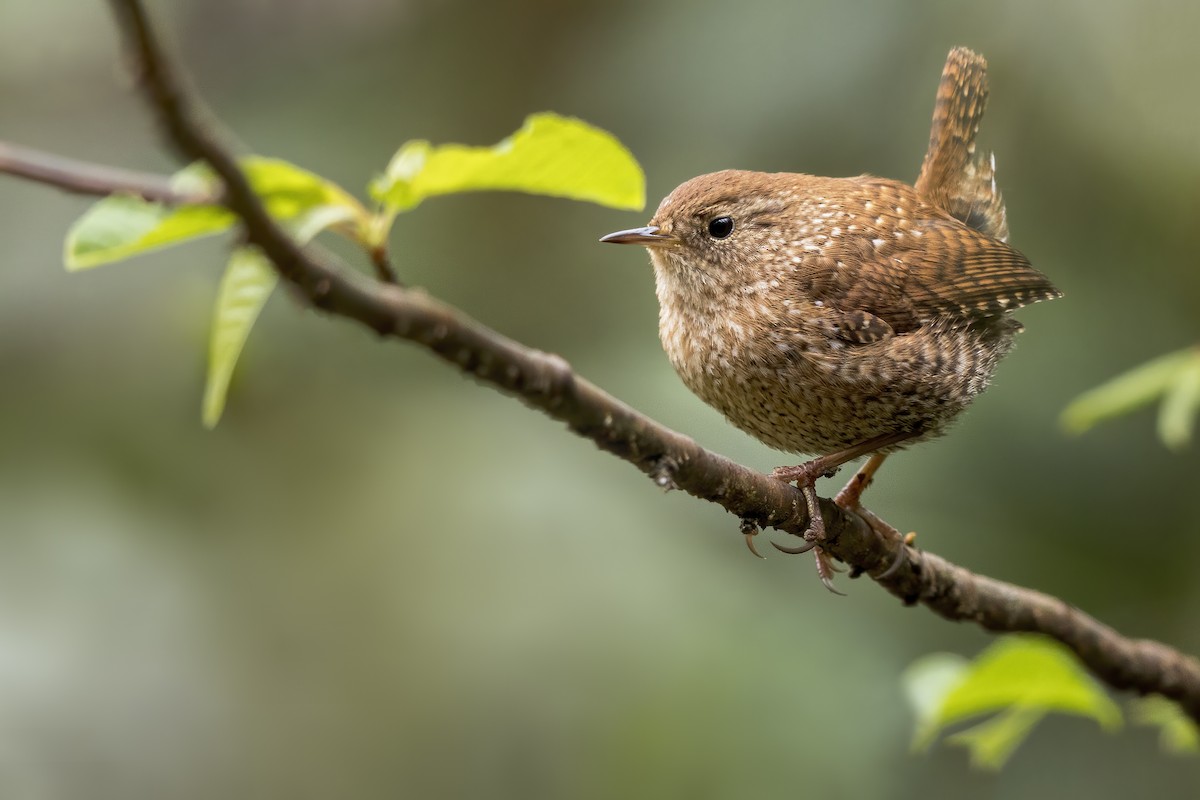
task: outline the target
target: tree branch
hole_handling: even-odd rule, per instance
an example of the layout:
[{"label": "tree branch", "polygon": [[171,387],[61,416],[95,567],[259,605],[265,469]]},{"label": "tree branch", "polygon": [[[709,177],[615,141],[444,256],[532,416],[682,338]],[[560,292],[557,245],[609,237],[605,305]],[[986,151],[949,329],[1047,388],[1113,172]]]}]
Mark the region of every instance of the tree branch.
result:
[{"label": "tree branch", "polygon": [[216,198],[202,194],[179,192],[172,187],[168,177],[149,173],[144,173],[97,165],[55,155],[0,141],[0,171],[59,188],[77,194],[105,196],[113,194],[130,194],[149,201],[171,204],[206,203],[214,202]]},{"label": "tree branch", "polygon": [[[238,168],[228,148],[201,122],[194,104],[154,36],[138,0],[110,0],[144,90],[171,146],[186,160],[205,160],[226,185],[222,202],[241,219],[248,240],[262,249],[284,278],[294,284],[315,307],[359,322],[381,335],[411,340],[463,371],[566,424],[570,430],[637,467],[664,488],[675,488],[719,505],[747,522],[799,535],[807,526],[805,505],[797,489],[703,449],[692,440],[649,419],[575,374],[563,359],[522,346],[418,290],[367,280],[338,266],[318,251],[301,249],[274,223]],[[1113,688],[1158,693],[1178,701],[1193,719],[1200,721],[1200,662],[1160,642],[1129,639],[1055,597],[985,577],[908,546],[870,512],[848,513],[824,498],[820,507],[828,529],[823,548],[909,604],[922,603],[949,620],[972,621],[991,631],[1043,633],[1071,648],[1086,666]],[[78,177],[96,175],[94,168],[82,164],[75,177],[7,170],[67,188],[98,185]]]}]

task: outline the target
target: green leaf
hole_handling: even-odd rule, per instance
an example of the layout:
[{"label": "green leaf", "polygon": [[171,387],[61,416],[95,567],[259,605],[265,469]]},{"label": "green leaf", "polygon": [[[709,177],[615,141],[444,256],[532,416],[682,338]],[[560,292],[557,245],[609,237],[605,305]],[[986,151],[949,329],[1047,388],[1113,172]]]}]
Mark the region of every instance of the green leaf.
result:
[{"label": "green leaf", "polygon": [[202,205],[171,208],[130,196],[117,195],[100,200],[72,225],[67,235],[64,258],[68,270],[75,271],[121,260],[192,239],[221,232],[233,224],[234,216],[223,207]]},{"label": "green leaf", "polygon": [[[226,230],[236,222],[235,216],[223,207],[214,205],[186,205],[173,208],[126,195],[113,195],[94,204],[69,230],[63,259],[71,271],[98,266]],[[364,222],[368,214],[358,201],[333,183],[284,161],[249,156],[240,162],[253,188],[262,198],[270,214],[281,221],[291,220],[317,207],[334,206],[345,209],[348,218]],[[206,166],[194,164],[177,173],[174,179],[175,186],[197,192],[215,192],[217,182]]]},{"label": "green leaf", "polygon": [[947,741],[969,747],[975,764],[998,769],[1044,714],[1054,711],[1093,718],[1106,730],[1121,726],[1121,711],[1076,661],[1071,653],[1059,644],[1040,637],[1012,636],[999,639],[967,667],[945,655],[926,657],[909,668],[904,680],[918,717],[914,738],[914,748],[925,749],[938,733],[952,725],[983,714],[1003,712],[1002,716],[965,731]]},{"label": "green leaf", "polygon": [[400,147],[384,174],[371,183],[371,196],[394,212],[410,209],[427,197],[469,191],[508,190],[588,201],[621,209],[640,210],[645,204],[644,174],[632,155],[613,135],[577,119],[545,113],[531,115],[517,132],[493,147],[472,147],[453,143],[436,147],[425,141],[412,141]]},{"label": "green leaf", "polygon": [[1160,743],[1163,749],[1169,753],[1181,755],[1191,755],[1200,754],[1200,731],[1195,722],[1184,713],[1178,704],[1158,695],[1153,695],[1133,701],[1131,715],[1134,722],[1139,725],[1156,726],[1160,728]]},{"label": "green leaf", "polygon": [[[111,196],[96,203],[72,227],[67,238],[65,257],[68,269],[75,270],[103,264],[228,229],[237,218],[222,206],[199,204],[173,208],[128,196]],[[203,424],[212,428],[220,418],[235,365],[254,323],[278,279],[272,267],[255,249],[239,248],[232,254],[219,287],[210,340],[208,371],[202,407]],[[362,204],[337,185],[283,160],[248,156],[239,164],[269,213],[291,231],[302,245],[326,228],[345,225],[360,240],[370,218]],[[178,190],[196,194],[215,194],[220,183],[206,165],[199,163],[187,166],[172,178]]]},{"label": "green leaf", "polygon": [[[214,309],[210,340],[207,377],[202,405],[202,422],[209,430],[217,424],[223,411],[234,368],[255,321],[278,281],[278,276],[272,265],[256,248],[242,247],[233,252],[220,283]],[[313,207],[288,225],[294,237],[303,245],[324,229],[351,220],[353,211],[342,205]]]},{"label": "green leaf", "polygon": [[1182,372],[1194,366],[1200,354],[1196,348],[1190,347],[1155,359],[1123,374],[1079,396],[1062,412],[1061,423],[1070,433],[1081,434],[1101,421],[1126,414],[1155,400],[1175,384]]},{"label": "green leaf", "polygon": [[368,214],[358,200],[334,183],[283,160],[258,157],[248,157],[239,162],[255,192],[262,198],[269,213],[280,221],[293,220],[301,214],[322,206],[342,207],[348,212],[347,219],[365,219]]},{"label": "green leaf", "polygon": [[1092,717],[1105,728],[1120,727],[1121,717],[1120,710],[1078,663],[1073,654],[1063,646],[1045,638],[1032,636],[1007,636],[1000,639],[984,651],[972,665],[966,679],[949,692],[942,707],[943,718],[952,721],[1018,704]]},{"label": "green leaf", "polygon": [[223,411],[229,385],[236,362],[252,327],[278,280],[277,274],[268,260],[256,249],[238,248],[232,254],[222,277],[214,310],[210,341],[207,376],[202,406],[202,422],[210,430],[217,424]]},{"label": "green leaf", "polygon": [[946,742],[966,747],[969,751],[971,764],[976,767],[993,770],[999,770],[1047,712],[1043,709],[1020,706],[1014,706],[975,726],[947,738]]},{"label": "green leaf", "polygon": [[1192,438],[1197,410],[1200,409],[1200,355],[1178,373],[1174,382],[1167,390],[1162,403],[1158,419],[1158,431],[1160,438],[1167,447],[1178,450],[1185,446]]},{"label": "green leaf", "polygon": [[946,696],[966,678],[970,667],[968,660],[953,653],[932,653],[911,664],[902,678],[907,697],[917,717],[913,743],[913,750],[924,751],[933,743],[942,727],[941,712]]}]

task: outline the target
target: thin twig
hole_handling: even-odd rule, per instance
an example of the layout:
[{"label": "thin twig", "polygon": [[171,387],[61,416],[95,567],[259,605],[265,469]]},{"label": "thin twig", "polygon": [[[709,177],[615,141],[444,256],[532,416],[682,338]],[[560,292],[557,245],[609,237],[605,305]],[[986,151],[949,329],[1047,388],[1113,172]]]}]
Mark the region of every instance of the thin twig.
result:
[{"label": "thin twig", "polygon": [[398,275],[390,260],[386,244],[381,244],[370,248],[369,253],[371,262],[380,281],[396,285],[401,285]]},{"label": "thin twig", "polygon": [[[241,218],[248,239],[262,249],[283,277],[295,284],[318,309],[356,320],[380,334],[412,340],[481,381],[516,396],[657,480],[722,506],[741,519],[798,533],[806,526],[803,500],[796,489],[703,449],[693,441],[640,414],[575,374],[563,359],[524,347],[419,291],[364,280],[334,264],[320,253],[302,250],[271,220],[225,146],[200,123],[193,100],[187,95],[152,32],[138,0],[111,0],[149,101],[171,145],[186,159],[204,159],[226,184],[225,204]],[[820,508],[828,529],[823,548],[858,571],[872,574],[886,590],[910,603],[922,603],[948,619],[974,622],[992,631],[1041,632],[1066,644],[1098,676],[1115,688],[1159,693],[1178,701],[1192,717],[1200,722],[1200,662],[1162,643],[1128,638],[1052,596],[980,576],[933,555],[916,552],[893,537],[878,534],[861,518],[822,498]]]},{"label": "thin twig", "polygon": [[205,194],[181,192],[173,188],[168,177],[150,173],[138,172],[98,165],[51,154],[6,142],[0,142],[0,173],[6,173],[56,187],[72,193],[103,196],[119,193],[133,195],[149,201],[171,204],[194,204],[215,202],[215,198]]}]

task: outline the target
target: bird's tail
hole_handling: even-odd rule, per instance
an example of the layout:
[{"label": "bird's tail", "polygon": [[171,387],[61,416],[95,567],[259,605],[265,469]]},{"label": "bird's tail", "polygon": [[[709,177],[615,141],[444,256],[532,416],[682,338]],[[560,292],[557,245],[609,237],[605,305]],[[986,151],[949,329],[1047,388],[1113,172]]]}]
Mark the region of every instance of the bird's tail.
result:
[{"label": "bird's tail", "polygon": [[970,227],[1002,241],[1008,241],[1008,230],[1004,202],[995,182],[995,159],[993,153],[983,157],[975,152],[975,140],[988,98],[987,65],[983,57],[964,47],[955,47],[948,55],[937,93],[928,150],[915,186],[926,199]]}]

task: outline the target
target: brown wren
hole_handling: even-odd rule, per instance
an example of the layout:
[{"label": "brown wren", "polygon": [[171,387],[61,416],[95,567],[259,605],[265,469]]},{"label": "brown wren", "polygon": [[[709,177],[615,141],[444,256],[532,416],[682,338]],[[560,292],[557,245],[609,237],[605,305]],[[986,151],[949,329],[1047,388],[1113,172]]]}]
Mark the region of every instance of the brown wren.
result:
[{"label": "brown wren", "polygon": [[832,565],[819,546],[825,534],[813,483],[847,462],[869,453],[873,456],[836,499],[840,506],[856,508],[860,493],[888,453],[937,435],[983,391],[1021,326],[1009,313],[1027,304],[1059,297],[1060,292],[1008,243],[1004,206],[994,179],[994,158],[976,155],[974,141],[987,99],[986,61],[969,50],[958,47],[950,52],[938,91],[928,153],[915,186],[867,175],[849,178],[727,170],[692,178],[668,194],[647,226],[608,234],[602,242],[643,245],[650,251],[660,308],[660,339],[673,366],[689,388],[738,427],[778,450],[819,456],[798,467],[779,468],[772,474],[802,489],[810,522],[802,548],[775,547],[788,553],[815,549],[821,579],[829,588]]}]

